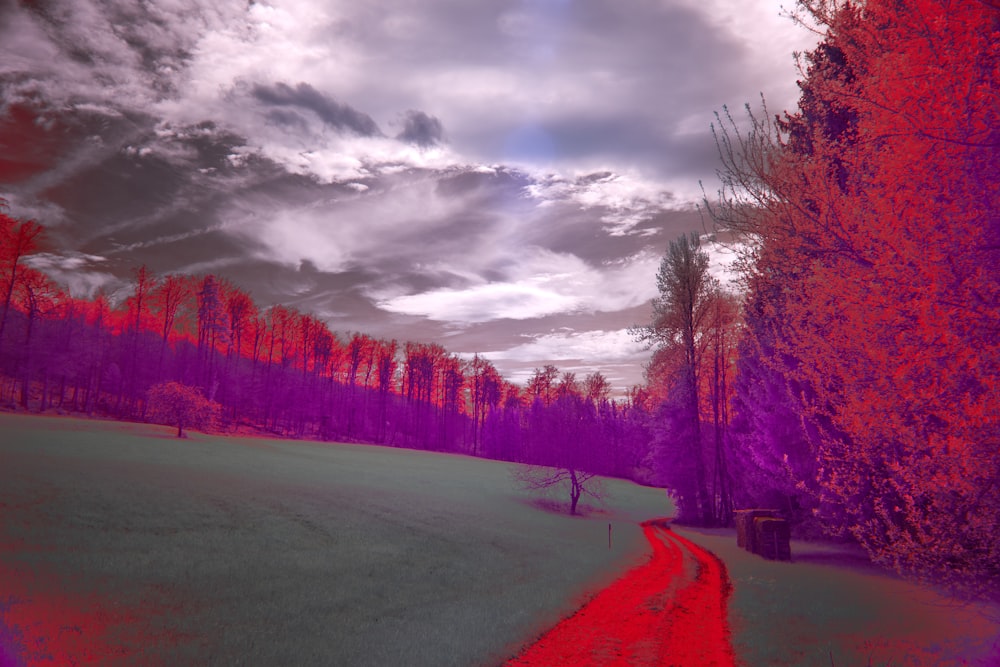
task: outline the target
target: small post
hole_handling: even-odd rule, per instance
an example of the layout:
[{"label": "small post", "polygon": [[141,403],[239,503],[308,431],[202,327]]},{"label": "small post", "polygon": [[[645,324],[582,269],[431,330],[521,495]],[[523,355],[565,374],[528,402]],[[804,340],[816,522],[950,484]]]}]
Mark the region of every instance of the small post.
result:
[{"label": "small post", "polygon": [[612,525],[609,521],[608,528],[608,543],[609,551],[612,547]]}]

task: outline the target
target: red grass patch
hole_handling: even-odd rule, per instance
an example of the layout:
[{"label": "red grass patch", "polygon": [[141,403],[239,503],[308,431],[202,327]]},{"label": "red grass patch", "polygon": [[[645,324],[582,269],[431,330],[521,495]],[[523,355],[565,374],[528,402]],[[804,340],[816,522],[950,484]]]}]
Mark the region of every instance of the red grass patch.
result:
[{"label": "red grass patch", "polygon": [[[0,559],[0,667],[16,667],[87,665],[166,665],[159,652],[191,639],[165,627],[161,620],[169,612],[180,613],[181,605],[166,605],[167,593],[154,587],[146,587],[139,602],[128,604],[93,591],[93,582],[74,582],[39,567],[13,566]],[[24,544],[0,546],[0,557],[5,552],[25,552]]]}]

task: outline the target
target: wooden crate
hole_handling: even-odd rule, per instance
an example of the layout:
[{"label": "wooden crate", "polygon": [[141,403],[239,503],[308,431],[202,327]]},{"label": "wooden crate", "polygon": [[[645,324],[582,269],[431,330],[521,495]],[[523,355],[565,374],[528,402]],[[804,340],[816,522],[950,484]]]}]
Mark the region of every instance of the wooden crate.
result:
[{"label": "wooden crate", "polygon": [[734,511],[734,517],[737,533],[737,542],[738,546],[752,552],[756,553],[754,546],[755,538],[753,521],[757,517],[779,517],[779,511],[772,509],[745,509]]},{"label": "wooden crate", "polygon": [[791,560],[789,523],[784,519],[773,517],[758,516],[753,519],[754,552],[767,559],[774,560]]}]

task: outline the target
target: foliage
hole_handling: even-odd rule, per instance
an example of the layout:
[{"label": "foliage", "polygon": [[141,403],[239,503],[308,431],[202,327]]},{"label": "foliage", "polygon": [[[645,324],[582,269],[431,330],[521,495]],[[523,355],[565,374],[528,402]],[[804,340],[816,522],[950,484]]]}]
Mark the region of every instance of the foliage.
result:
[{"label": "foliage", "polygon": [[[749,238],[748,282],[759,321],[747,329],[760,363],[746,364],[742,410],[750,425],[769,409],[801,424],[794,437],[805,436],[815,462],[814,473],[804,459],[795,475],[815,492],[817,513],[834,529],[851,533],[878,560],[903,572],[984,591],[1000,586],[1000,439],[997,378],[1000,374],[1000,227],[997,222],[1000,127],[1000,9],[987,3],[929,0],[907,3],[876,0],[867,3],[806,1],[802,7],[827,30],[822,45],[808,57],[799,111],[775,120],[751,115],[750,132],[741,132],[729,118],[718,136],[724,167],[721,202],[712,212],[717,221]],[[774,445],[749,439],[741,444],[749,459],[773,461]],[[750,390],[784,383],[785,393]]]},{"label": "foliage", "polygon": [[209,401],[215,426],[226,431],[264,431],[290,437],[377,443],[535,463],[567,461],[577,470],[624,477],[641,475],[646,436],[633,405],[610,398],[609,382],[598,372],[581,381],[550,366],[539,374],[544,383],[527,391],[503,378],[491,361],[478,356],[465,360],[436,344],[377,339],[360,332],[337,335],[318,317],[279,304],[262,310],[245,292],[221,276],[157,275],[141,266],[132,270],[126,298],[113,301],[99,291],[92,300],[72,298],[24,259],[37,250],[42,226],[5,217],[0,220],[0,296],[11,294],[0,337],[0,403],[40,412],[50,409],[131,420],[157,420],[177,425],[181,434],[187,426],[205,425],[201,408]]},{"label": "foliage", "polygon": [[[733,298],[724,293],[708,270],[708,256],[702,249],[699,237],[692,234],[671,242],[661,262],[657,276],[658,297],[653,300],[653,320],[651,324],[631,329],[637,338],[655,346],[654,356],[647,370],[647,378],[656,398],[652,411],[655,415],[652,465],[657,479],[675,493],[682,518],[707,525],[729,522],[732,508],[730,476],[724,444],[728,418],[725,408],[729,401],[727,380],[735,336],[730,333],[737,324],[736,307]],[[705,432],[709,422],[712,430]]]},{"label": "foliage", "polygon": [[177,438],[185,437],[183,429],[188,426],[203,429],[211,426],[219,414],[219,405],[205,398],[199,389],[174,382],[168,382],[155,385],[150,388],[147,395],[148,413],[151,419],[158,422],[177,426]]}]

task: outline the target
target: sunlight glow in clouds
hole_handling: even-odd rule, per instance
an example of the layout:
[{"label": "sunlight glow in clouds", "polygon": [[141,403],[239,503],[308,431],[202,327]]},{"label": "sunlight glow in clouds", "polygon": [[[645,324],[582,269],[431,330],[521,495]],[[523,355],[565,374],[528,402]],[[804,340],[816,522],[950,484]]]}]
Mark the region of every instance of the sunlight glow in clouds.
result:
[{"label": "sunlight glow in clouds", "polygon": [[424,316],[434,320],[458,324],[484,322],[500,319],[530,319],[563,313],[586,312],[613,312],[643,304],[655,295],[655,274],[659,259],[649,252],[598,268],[589,266],[577,257],[533,249],[509,270],[513,276],[522,276],[512,281],[472,285],[461,289],[439,289],[416,294],[391,296],[377,300],[380,308],[392,312]]},{"label": "sunlight glow in clouds", "polygon": [[485,352],[481,355],[491,360],[496,360],[530,362],[534,360],[564,361],[587,360],[599,357],[611,362],[627,360],[640,360],[648,356],[644,345],[635,341],[627,329],[613,331],[595,330],[582,332],[562,331],[538,336],[528,342],[504,350]]}]

